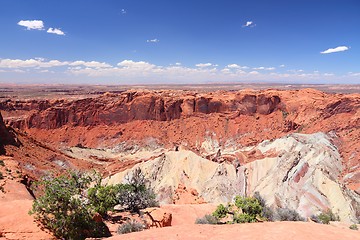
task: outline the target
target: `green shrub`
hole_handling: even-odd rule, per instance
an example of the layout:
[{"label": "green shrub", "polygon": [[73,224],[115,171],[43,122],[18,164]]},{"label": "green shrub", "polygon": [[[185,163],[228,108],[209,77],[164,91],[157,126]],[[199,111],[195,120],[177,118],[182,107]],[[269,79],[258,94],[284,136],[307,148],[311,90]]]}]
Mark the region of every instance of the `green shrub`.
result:
[{"label": "green shrub", "polygon": [[107,215],[107,211],[112,210],[115,205],[117,205],[118,201],[119,185],[115,185],[102,186],[100,181],[100,183],[96,185],[96,186],[89,189],[88,190],[88,198],[90,202],[90,204],[94,207],[94,211],[98,212],[102,217],[106,217]]},{"label": "green shrub", "polygon": [[228,208],[223,205],[224,204],[219,204],[221,205],[218,205],[217,209],[214,211],[212,215],[218,219],[220,219],[226,217],[226,216],[228,213]]},{"label": "green shrub", "polygon": [[243,213],[245,213],[251,216],[255,217],[258,215],[260,216],[262,212],[262,207],[257,199],[253,197],[244,197],[236,196],[235,199],[235,206],[242,209]]},{"label": "green shrub", "polygon": [[142,173],[140,167],[134,170],[133,175],[127,175],[127,182],[129,183],[123,184],[118,185],[118,203],[126,207],[126,209],[130,211],[139,213],[140,209],[145,209],[143,208],[158,206],[158,203],[155,198],[156,198],[155,194],[151,188],[147,187],[147,181]]},{"label": "green shrub", "polygon": [[0,166],[5,166],[5,164],[3,160],[0,160]]},{"label": "green shrub", "polygon": [[269,221],[273,221],[275,220],[275,216],[274,212],[271,208],[266,205],[266,203],[265,199],[261,196],[259,192],[255,192],[253,196],[253,197],[257,199],[262,208],[261,217],[262,218],[265,220]]},{"label": "green shrub", "polygon": [[128,221],[125,223],[119,226],[118,230],[117,231],[118,234],[126,234],[128,233],[141,231],[145,228],[144,225],[134,220],[130,221]]},{"label": "green shrub", "polygon": [[275,219],[281,221],[305,221],[305,219],[300,216],[299,213],[294,210],[287,208],[279,208],[276,210],[276,214]]},{"label": "green shrub", "polygon": [[73,172],[69,172],[68,174],[55,178],[51,178],[45,179],[37,183],[37,186],[43,191],[43,195],[36,199],[33,204],[32,209],[29,213],[34,215],[35,219],[39,221],[43,226],[51,231],[55,237],[63,239],[84,239],[88,237],[98,237],[109,236],[109,232],[104,223],[97,223],[92,219],[93,213],[91,206],[86,203],[84,196],[85,191],[91,181],[91,178],[87,176]]},{"label": "green shrub", "polygon": [[252,215],[245,213],[241,213],[243,214],[234,214],[234,218],[233,219],[234,223],[252,223],[257,221],[256,216],[257,215]]},{"label": "green shrub", "polygon": [[332,221],[337,221],[341,220],[338,218],[340,217],[335,214],[329,209],[325,211],[316,216],[312,216],[312,220],[314,220],[316,222],[324,224],[329,224],[331,220]]},{"label": "green shrub", "polygon": [[205,216],[201,218],[197,218],[195,222],[195,224],[218,224],[218,218],[216,218],[216,217],[212,215],[206,214]]},{"label": "green shrub", "polygon": [[354,230],[358,230],[358,226],[356,224],[352,224],[349,228],[349,229]]}]

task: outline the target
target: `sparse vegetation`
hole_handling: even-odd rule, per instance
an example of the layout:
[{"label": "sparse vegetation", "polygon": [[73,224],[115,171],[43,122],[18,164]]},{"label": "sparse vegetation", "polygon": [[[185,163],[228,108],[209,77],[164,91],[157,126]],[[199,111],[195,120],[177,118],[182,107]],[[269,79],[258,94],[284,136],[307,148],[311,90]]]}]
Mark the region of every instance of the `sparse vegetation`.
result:
[{"label": "sparse vegetation", "polygon": [[216,218],[219,219],[226,217],[226,216],[228,213],[229,212],[227,206],[226,208],[223,204],[219,204],[221,205],[218,205],[217,209],[214,211],[212,215]]},{"label": "sparse vegetation", "polygon": [[130,220],[132,221],[127,221],[127,222],[119,226],[118,230],[117,231],[118,234],[126,234],[128,233],[141,231],[145,228],[143,224],[138,222],[134,220]]},{"label": "sparse vegetation", "polygon": [[256,222],[257,220],[258,219],[255,219],[260,217],[262,212],[262,207],[257,199],[253,197],[244,197],[236,196],[235,199],[235,203],[234,203],[237,208],[242,210],[242,213],[235,213],[234,216],[234,222],[242,223],[249,222]]},{"label": "sparse vegetation", "polygon": [[352,224],[349,228],[349,229],[354,230],[358,230],[358,226],[356,224]]},{"label": "sparse vegetation", "polygon": [[195,222],[197,224],[218,224],[218,218],[216,218],[216,217],[212,215],[206,214],[205,216],[201,218],[197,218]]},{"label": "sparse vegetation", "polygon": [[[140,169],[136,169],[132,175],[127,177],[128,183],[115,185],[103,186],[99,175],[86,175],[73,172],[54,178],[47,178],[37,183],[38,189],[43,192],[43,195],[34,201],[32,210],[29,213],[34,215],[36,219],[46,228],[53,232],[56,237],[66,239],[83,239],[89,237],[103,237],[109,235],[109,231],[103,222],[96,222],[92,217],[97,213],[103,217],[107,217],[107,212],[112,209],[115,205],[119,204],[123,205],[126,210],[133,212],[139,212],[139,210],[144,208],[157,205],[153,191],[146,186],[146,181]],[[89,188],[90,183],[95,183],[94,187]],[[129,223],[131,225],[123,227],[126,229],[135,224]],[[138,228],[134,227],[133,230]]]},{"label": "sparse vegetation", "polygon": [[340,221],[340,220],[339,216],[335,214],[329,209],[323,212],[318,215],[314,216],[314,214],[311,218],[312,220],[318,223],[327,224],[329,224],[331,220],[332,221]]},{"label": "sparse vegetation", "polygon": [[43,226],[51,231],[57,238],[66,239],[84,239],[88,237],[99,237],[108,236],[109,232],[104,223],[95,222],[92,217],[93,213],[91,205],[87,204],[85,200],[85,192],[92,179],[88,176],[73,172],[69,172],[68,174],[55,178],[47,178],[37,183],[38,187],[43,191],[43,195],[34,201],[32,209],[29,213],[34,215],[35,219],[39,221]]},{"label": "sparse vegetation", "polygon": [[[236,196],[234,200],[234,204],[230,203],[226,206],[222,204],[219,205],[216,210],[211,214],[214,219],[210,219],[211,224],[214,224],[215,220],[221,223],[222,219],[229,217],[230,219],[232,216],[232,221],[225,220],[229,223],[239,223],[254,222],[258,221],[261,217],[262,207],[257,199],[253,197],[244,197]],[[200,221],[207,223],[205,215]]]},{"label": "sparse vegetation", "polygon": [[89,189],[88,190],[88,198],[95,211],[101,215],[102,217],[106,217],[108,211],[113,209],[113,208],[118,202],[119,185],[115,185],[102,186],[101,184],[101,180],[99,180],[95,186]]},{"label": "sparse vegetation", "polygon": [[5,162],[2,160],[0,160],[0,166],[5,166]]},{"label": "sparse vegetation", "polygon": [[210,215],[206,215],[203,217],[196,220],[196,223],[201,224],[207,224],[226,223],[246,223],[250,223],[260,221],[273,221],[277,220],[282,221],[304,221],[305,219],[300,216],[296,211],[286,208],[279,208],[274,212],[271,208],[266,205],[266,201],[262,198],[258,192],[256,192],[253,197],[244,197],[236,196],[233,203],[229,203],[226,207],[222,204],[218,205],[217,209]]},{"label": "sparse vegetation", "polygon": [[265,199],[261,196],[259,192],[255,192],[253,197],[257,199],[259,202],[262,208],[261,217],[266,220],[269,221],[275,221],[274,216],[275,215],[273,210],[269,207],[267,205]]},{"label": "sparse vegetation", "polygon": [[118,203],[126,207],[126,209],[130,211],[139,213],[140,209],[145,209],[143,208],[158,206],[158,202],[155,200],[156,196],[152,189],[147,186],[147,182],[140,168],[134,169],[133,175],[127,175],[127,182],[129,183],[119,185],[118,189],[119,191],[118,197],[119,195]]},{"label": "sparse vegetation", "polygon": [[294,210],[287,208],[278,208],[276,211],[275,220],[284,221],[305,221],[305,219],[300,216],[299,213]]}]

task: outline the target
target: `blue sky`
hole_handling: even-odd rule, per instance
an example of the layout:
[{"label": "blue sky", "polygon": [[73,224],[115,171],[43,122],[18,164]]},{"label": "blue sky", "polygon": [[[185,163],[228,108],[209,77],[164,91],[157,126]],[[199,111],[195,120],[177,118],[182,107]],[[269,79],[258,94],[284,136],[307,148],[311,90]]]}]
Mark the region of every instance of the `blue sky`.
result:
[{"label": "blue sky", "polygon": [[139,0],[64,0],[60,1],[38,0],[0,0],[0,83],[76,83],[109,84],[167,83],[256,82],[299,83],[360,83],[360,0],[289,0],[269,1],[261,0],[246,1],[224,0],[191,1]]}]

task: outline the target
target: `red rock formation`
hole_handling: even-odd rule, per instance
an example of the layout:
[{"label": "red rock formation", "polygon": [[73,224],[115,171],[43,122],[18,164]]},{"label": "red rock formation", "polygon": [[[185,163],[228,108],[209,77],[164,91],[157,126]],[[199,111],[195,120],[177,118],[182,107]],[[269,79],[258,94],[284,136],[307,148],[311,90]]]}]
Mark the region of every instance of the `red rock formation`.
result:
[{"label": "red rock formation", "polygon": [[[256,144],[264,140],[278,138],[292,132],[310,133],[321,132],[332,134],[341,153],[346,167],[343,176],[350,172],[358,171],[358,165],[360,161],[360,94],[328,94],[312,89],[285,91],[272,90],[260,91],[246,90],[230,92],[222,91],[205,93],[169,90],[163,91],[128,91],[117,94],[105,94],[99,97],[76,100],[67,99],[57,100],[5,101],[0,104],[5,120],[11,125],[25,131],[31,136],[42,142],[46,142],[56,148],[61,144],[73,146],[79,143],[85,146],[97,148],[112,147],[124,142],[130,142],[143,146],[146,139],[156,139],[160,145],[167,147],[184,144],[189,148],[195,151],[201,151],[198,144],[209,138],[216,140],[220,146],[225,146],[230,140],[235,144],[245,146]],[[347,183],[357,190],[360,179],[359,174],[346,177]]]}]

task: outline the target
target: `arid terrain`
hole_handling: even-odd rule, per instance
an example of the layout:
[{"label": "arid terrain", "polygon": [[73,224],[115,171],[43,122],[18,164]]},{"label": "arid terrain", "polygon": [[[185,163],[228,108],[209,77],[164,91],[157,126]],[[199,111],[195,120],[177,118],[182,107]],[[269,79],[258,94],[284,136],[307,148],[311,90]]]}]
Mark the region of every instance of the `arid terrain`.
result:
[{"label": "arid terrain", "polygon": [[[216,85],[142,86],[110,86],[33,86],[21,87],[14,85],[0,86],[0,158],[5,164],[0,170],[4,177],[0,181],[0,236],[9,239],[49,239],[52,235],[40,229],[27,213],[30,208],[34,197],[30,187],[33,182],[51,173],[60,173],[70,169],[86,171],[94,169],[102,173],[107,184],[121,183],[127,174],[140,167],[154,189],[163,211],[171,213],[173,218],[171,227],[152,229],[126,235],[115,235],[109,239],[227,239],[237,236],[247,239],[360,239],[360,232],[348,229],[350,225],[360,220],[360,85],[272,85],[220,84]],[[271,208],[281,207],[294,209],[307,220],[312,215],[330,209],[340,217],[341,221],[325,225],[309,222],[273,222],[227,225],[196,225],[195,219],[213,211],[217,204],[230,202],[236,195],[252,195],[258,191]]]}]

